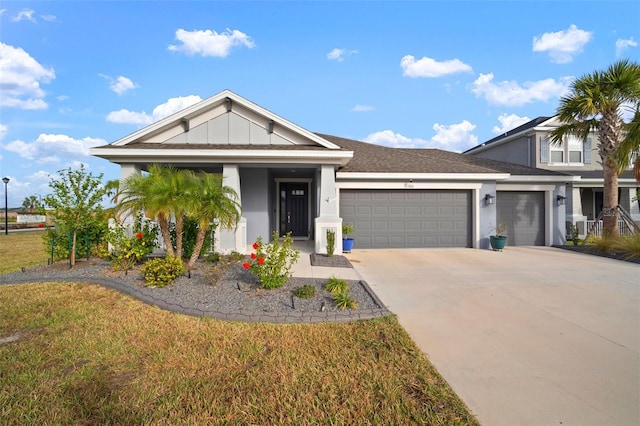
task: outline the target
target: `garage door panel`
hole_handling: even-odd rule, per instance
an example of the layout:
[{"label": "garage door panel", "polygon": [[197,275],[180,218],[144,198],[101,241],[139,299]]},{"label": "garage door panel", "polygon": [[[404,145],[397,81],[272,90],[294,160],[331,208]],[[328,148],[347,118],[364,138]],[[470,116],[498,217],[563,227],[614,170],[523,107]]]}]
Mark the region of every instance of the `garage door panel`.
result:
[{"label": "garage door panel", "polygon": [[514,246],[540,246],[545,244],[545,203],[544,192],[540,191],[525,191],[521,192],[503,191],[498,191],[496,195],[496,200],[498,223],[506,223],[507,227],[507,244]]},{"label": "garage door panel", "polygon": [[421,190],[342,190],[340,200],[342,221],[356,225],[353,236],[356,240],[356,246],[361,248],[408,247],[471,247],[471,191]]}]

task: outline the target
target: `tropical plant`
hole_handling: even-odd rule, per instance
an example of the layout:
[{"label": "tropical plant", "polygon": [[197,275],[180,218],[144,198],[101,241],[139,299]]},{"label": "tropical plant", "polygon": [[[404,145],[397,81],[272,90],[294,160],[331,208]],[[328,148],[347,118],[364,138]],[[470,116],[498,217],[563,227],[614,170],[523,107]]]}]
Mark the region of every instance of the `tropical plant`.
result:
[{"label": "tropical plant", "polygon": [[340,291],[342,292],[333,293],[333,299],[337,306],[341,309],[357,309],[358,307],[357,303],[354,299],[350,297],[347,291]]},{"label": "tropical plant", "polygon": [[192,268],[200,255],[205,240],[212,223],[215,219],[216,226],[228,228],[234,227],[240,218],[240,205],[237,200],[237,194],[232,188],[223,185],[223,179],[221,175],[202,172],[198,174],[187,172],[185,190],[186,196],[185,213],[197,221],[197,233],[194,248],[187,265],[188,270]]},{"label": "tropical plant", "polygon": [[[598,152],[602,161],[604,182],[603,189],[603,209],[611,214],[604,215],[603,232],[605,236],[619,235],[617,206],[618,202],[618,180],[621,158],[627,157],[635,145],[637,149],[638,125],[640,102],[640,64],[624,59],[613,64],[603,72],[598,70],[577,79],[571,85],[569,94],[561,98],[556,117],[563,123],[551,132],[551,142],[557,144],[561,144],[565,137],[571,135],[585,141],[592,131],[598,133]],[[626,108],[635,113],[631,123],[625,123],[623,118]]]},{"label": "tropical plant", "polygon": [[32,195],[27,197],[23,200],[22,206],[22,210],[30,214],[37,213],[41,214],[45,212],[44,206],[40,198],[36,195]]},{"label": "tropical plant", "polygon": [[[163,166],[156,164],[150,164],[147,175],[137,174],[133,175],[121,182],[117,196],[119,201],[117,208],[118,218],[143,211],[147,217],[157,221],[169,256],[180,255],[182,250],[183,217],[185,202],[184,182],[185,178],[185,171],[176,169],[172,166]],[[172,244],[169,226],[169,221],[172,215],[175,217],[177,238],[175,248]]]},{"label": "tropical plant", "polygon": [[72,240],[71,245],[70,264],[75,266],[75,257],[78,232],[86,232],[102,219],[102,212],[101,201],[105,191],[101,183],[102,174],[95,176],[82,165],[79,169],[70,169],[58,171],[59,178],[52,178],[49,185],[53,193],[44,198],[45,204],[52,208],[52,214],[55,218],[56,226],[61,232],[70,234]]},{"label": "tropical plant", "polygon": [[299,251],[292,248],[293,240],[288,232],[283,239],[282,245],[280,245],[277,230],[272,234],[272,241],[267,244],[263,243],[261,235],[253,245],[255,252],[251,254],[250,261],[243,263],[243,267],[257,276],[263,288],[268,289],[272,289],[282,287],[291,274],[290,270],[293,265],[298,259],[300,254]]},{"label": "tropical plant", "polygon": [[345,292],[348,290],[348,283],[343,279],[338,278],[334,276],[330,277],[325,285],[325,290],[333,294]]}]

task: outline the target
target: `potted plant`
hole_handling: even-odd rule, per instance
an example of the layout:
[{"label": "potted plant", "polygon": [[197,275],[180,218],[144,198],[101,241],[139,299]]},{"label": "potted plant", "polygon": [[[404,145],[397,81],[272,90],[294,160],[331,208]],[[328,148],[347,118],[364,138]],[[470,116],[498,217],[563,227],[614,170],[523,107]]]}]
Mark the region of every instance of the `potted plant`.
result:
[{"label": "potted plant", "polygon": [[502,235],[506,230],[506,223],[501,223],[496,226],[495,231],[495,235],[490,235],[490,242],[491,246],[494,251],[502,251],[506,245],[507,239],[507,235]]},{"label": "potted plant", "polygon": [[342,226],[342,230],[343,240],[342,238],[343,246],[343,252],[347,252],[347,253],[351,252],[353,246],[354,240],[353,238],[349,238],[349,234],[353,233],[355,230],[354,225],[345,223],[344,222]]}]

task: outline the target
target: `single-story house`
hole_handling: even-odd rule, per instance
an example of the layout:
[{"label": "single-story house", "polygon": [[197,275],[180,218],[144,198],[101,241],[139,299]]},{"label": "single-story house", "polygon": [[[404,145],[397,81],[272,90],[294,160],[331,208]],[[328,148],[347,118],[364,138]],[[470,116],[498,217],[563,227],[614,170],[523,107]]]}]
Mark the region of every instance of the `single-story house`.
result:
[{"label": "single-story house", "polygon": [[[337,242],[342,238],[341,226],[343,222],[355,224],[355,248],[452,247],[487,248],[497,223],[506,223],[509,245],[548,245],[565,242],[565,208],[556,201],[565,197],[565,186],[576,177],[558,172],[533,168],[435,149],[413,149],[391,148],[309,131],[230,91],[226,90],[107,145],[93,148],[91,154],[121,165],[121,180],[146,169],[152,163],[171,164],[177,167],[222,174],[225,184],[237,192],[242,209],[242,217],[236,228],[219,230],[214,247],[221,252],[236,251],[244,253],[259,235],[268,240],[274,230],[283,235],[290,232],[294,238],[314,240],[316,253],[326,253],[326,230],[335,230]],[[335,253],[342,253],[339,243]]]}]

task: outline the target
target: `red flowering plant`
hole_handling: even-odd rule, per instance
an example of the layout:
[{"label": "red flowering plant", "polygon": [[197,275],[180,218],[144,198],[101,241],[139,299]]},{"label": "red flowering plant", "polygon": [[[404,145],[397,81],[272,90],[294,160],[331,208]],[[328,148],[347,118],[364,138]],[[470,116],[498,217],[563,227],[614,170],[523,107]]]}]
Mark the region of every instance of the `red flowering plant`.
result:
[{"label": "red flowering plant", "polygon": [[157,230],[158,228],[156,224],[139,215],[131,228],[117,223],[114,227],[110,228],[106,238],[110,246],[110,256],[112,264],[114,270],[126,270],[131,268],[145,256],[153,252],[157,244]]},{"label": "red flowering plant", "polygon": [[299,258],[300,252],[292,248],[293,240],[289,233],[285,236],[280,244],[278,233],[274,231],[271,243],[263,243],[262,237],[258,237],[256,242],[253,245],[254,252],[250,254],[250,261],[243,263],[243,267],[257,276],[262,287],[266,289],[272,289],[282,287],[288,278],[291,277],[291,268]]}]

